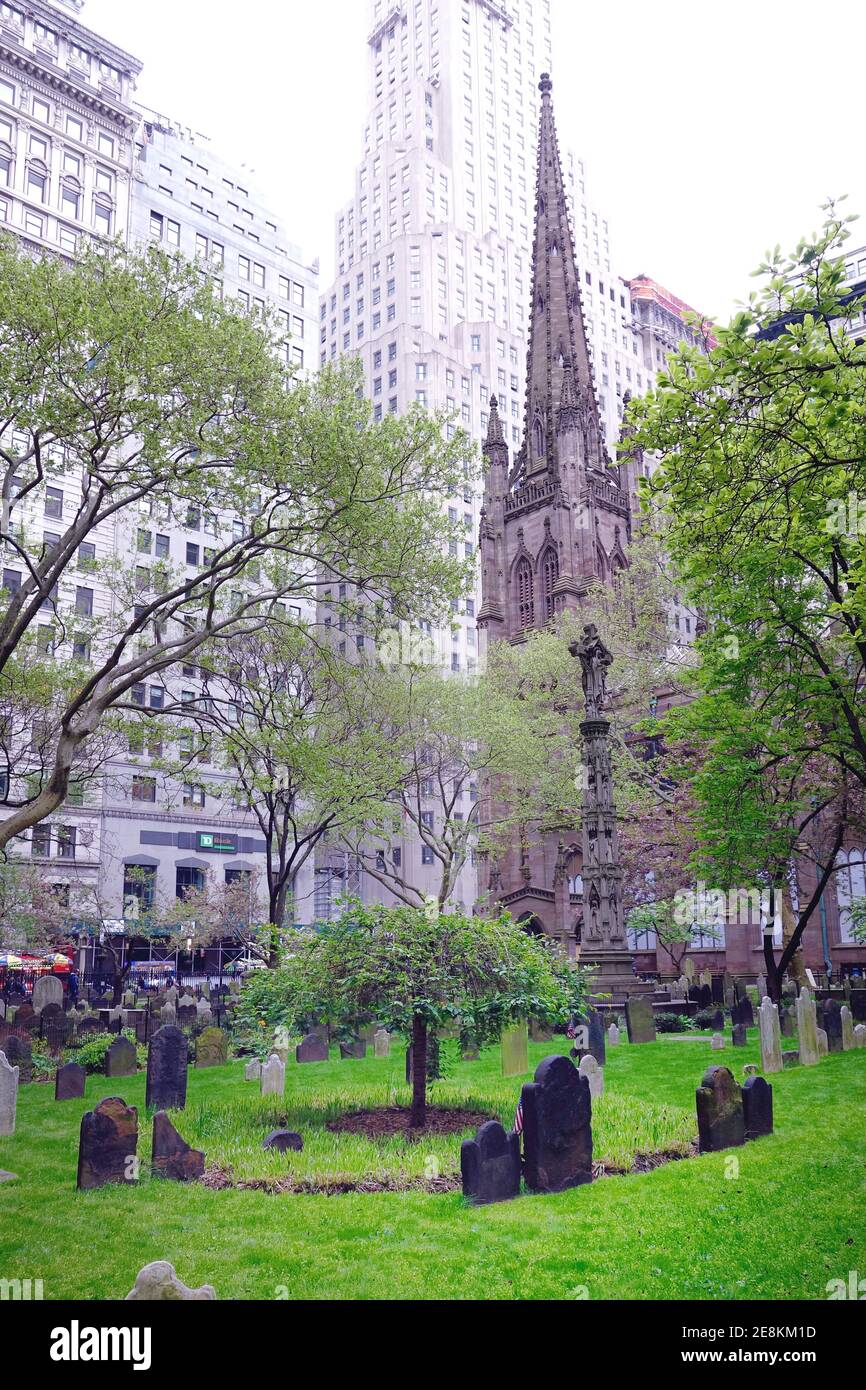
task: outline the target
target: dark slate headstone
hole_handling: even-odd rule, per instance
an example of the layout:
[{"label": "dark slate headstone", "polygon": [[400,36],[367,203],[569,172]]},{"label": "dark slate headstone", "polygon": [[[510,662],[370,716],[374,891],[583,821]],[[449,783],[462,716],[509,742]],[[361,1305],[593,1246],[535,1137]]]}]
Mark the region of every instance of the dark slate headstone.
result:
[{"label": "dark slate headstone", "polygon": [[651,1005],[648,1000],[641,996],[633,996],[626,1001],[626,1017],[629,1043],[644,1043],[656,1041],[656,1033]]},{"label": "dark slate headstone", "polygon": [[478,1129],[475,1140],[464,1140],[461,1147],[461,1172],[464,1198],[478,1205],[508,1200],[519,1195],[521,1168],[519,1133],[507,1133],[498,1121],[490,1120]]},{"label": "dark slate headstone", "polygon": [[761,1076],[755,1075],[749,1077],[744,1083],[742,1089],[742,1100],[745,1136],[746,1140],[752,1140],[773,1133],[773,1111],[772,1086]]},{"label": "dark slate headstone", "polygon": [[853,1018],[856,1022],[866,1022],[866,988],[858,987],[860,988],[852,988],[850,998],[850,1006]]},{"label": "dark slate headstone", "polygon": [[50,1051],[57,1053],[61,1051],[68,1043],[74,1031],[74,1020],[60,1012],[47,1017],[44,1009],[40,1021],[40,1029],[42,1037]]},{"label": "dark slate headstone", "polygon": [[77,1026],[77,1034],[80,1036],[103,1031],[99,1021],[95,1017],[89,1016],[80,1021]]},{"label": "dark slate headstone", "polygon": [[780,1006],[779,1010],[780,1036],[789,1038],[794,1037],[796,1033],[794,1011],[791,1007]]},{"label": "dark slate headstone", "polygon": [[827,1034],[828,1052],[839,1052],[843,1051],[842,1039],[841,1003],[836,999],[823,999],[820,1004],[819,1024]]},{"label": "dark slate headstone", "polygon": [[605,1029],[602,1017],[597,1010],[589,1010],[587,1015],[586,1022],[588,1030],[588,1041],[587,1052],[593,1056],[600,1066],[605,1066],[606,1056]]},{"label": "dark slate headstone", "polygon": [[138,1138],[137,1111],[135,1107],[127,1107],[119,1097],[110,1097],[102,1100],[93,1111],[86,1112],[81,1121],[77,1179],[78,1189],[98,1188],[108,1183],[130,1183],[136,1180],[137,1166],[134,1162]]},{"label": "dark slate headstone", "polygon": [[84,1066],[71,1062],[57,1069],[55,1077],[55,1101],[83,1098],[85,1092],[86,1072]]},{"label": "dark slate headstone", "polygon": [[33,1008],[32,1004],[25,1002],[17,1007],[15,1018],[15,1023],[16,1027],[32,1030],[38,1021],[38,1017]]},{"label": "dark slate headstone", "polygon": [[152,1169],[156,1175],[175,1181],[187,1181],[200,1179],[204,1174],[205,1156],[202,1151],[194,1150],[182,1139],[165,1111],[159,1111],[154,1115],[152,1145]]},{"label": "dark slate headstone", "polygon": [[711,1018],[710,1027],[718,1031],[722,1030],[724,1027],[724,1015],[722,1009],[716,1009]]},{"label": "dark slate headstone", "polygon": [[184,1026],[190,1026],[197,1021],[198,1013],[195,1005],[188,1005],[182,1006],[178,1005],[176,1010],[178,1019],[178,1023]]},{"label": "dark slate headstone", "polygon": [[340,1055],[341,1059],[361,1059],[366,1057],[367,1045],[366,1039],[362,1037],[357,1037],[349,1042],[340,1042]]},{"label": "dark slate headstone", "polygon": [[120,1033],[122,1026],[122,1019],[120,1015],[113,1016],[115,1012],[114,1008],[100,1008],[99,1013],[99,1022],[101,1031],[116,1033]]},{"label": "dark slate headstone", "polygon": [[715,1065],[707,1070],[696,1093],[696,1102],[700,1153],[713,1152],[744,1144],[744,1124],[741,1088],[727,1067]]},{"label": "dark slate headstone", "polygon": [[747,1046],[747,1034],[745,1025],[741,1023],[734,1023],[732,1029],[732,1045],[736,1047]]},{"label": "dark slate headstone", "polygon": [[712,990],[710,985],[699,985],[700,995],[700,1003],[702,1008],[710,1008],[713,1002]]},{"label": "dark slate headstone", "polygon": [[151,1038],[148,1054],[146,1092],[146,1104],[148,1108],[163,1110],[185,1108],[188,1061],[188,1045],[186,1037],[179,1028],[167,1025],[159,1029]]},{"label": "dark slate headstone", "polygon": [[329,1055],[328,1042],[320,1034],[312,1033],[304,1038],[301,1043],[296,1046],[296,1063],[302,1063],[319,1062],[328,1061]]},{"label": "dark slate headstone", "polygon": [[592,1181],[592,1161],[591,1101],[589,1083],[566,1056],[556,1055],[544,1059],[536,1069],[534,1081],[522,1086],[525,1168],[527,1186],[536,1191],[554,1192]]},{"label": "dark slate headstone", "polygon": [[789,1049],[791,1050],[782,1051],[781,1056],[783,1069],[798,1066],[800,1063],[800,1058],[799,1049]]},{"label": "dark slate headstone", "polygon": [[107,1049],[105,1059],[105,1074],[110,1077],[117,1077],[134,1075],[137,1069],[137,1055],[135,1045],[128,1039],[124,1037],[118,1037]]},{"label": "dark slate headstone", "polygon": [[19,1085],[32,1082],[33,1069],[32,1054],[32,1046],[29,1041],[18,1038],[14,1034],[7,1037],[0,1048],[4,1053],[10,1066],[19,1066]]},{"label": "dark slate headstone", "polygon": [[217,1027],[211,1026],[204,1029],[196,1040],[195,1057],[195,1068],[202,1068],[223,1065],[228,1061],[228,1036],[223,1030]]},{"label": "dark slate headstone", "polygon": [[712,976],[710,985],[711,995],[711,1003],[715,1003],[720,1005],[724,1005],[724,980],[722,976]]},{"label": "dark slate headstone", "polygon": [[[440,1041],[436,1033],[428,1033],[427,1045],[426,1074],[428,1081],[435,1081],[441,1079],[440,1050]],[[411,1043],[406,1049],[405,1066],[405,1077],[407,1085],[412,1086],[413,1050]]]},{"label": "dark slate headstone", "polygon": [[274,1149],[282,1153],[288,1151],[302,1152],[304,1146],[302,1137],[296,1132],[284,1129],[277,1129],[268,1134],[262,1145],[262,1150],[270,1150]]}]

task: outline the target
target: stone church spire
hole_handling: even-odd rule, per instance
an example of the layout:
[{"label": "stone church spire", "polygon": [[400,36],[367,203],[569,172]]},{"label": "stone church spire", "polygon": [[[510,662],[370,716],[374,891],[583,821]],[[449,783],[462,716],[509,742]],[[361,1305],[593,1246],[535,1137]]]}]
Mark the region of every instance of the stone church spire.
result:
[{"label": "stone church spire", "polygon": [[559,439],[561,430],[579,429],[583,436],[585,466],[604,468],[602,433],[593,384],[591,362],[582,310],[579,280],[551,98],[552,84],[548,73],[540,78],[541,105],[538,153],[532,296],[527,366],[524,442],[515,469],[515,481],[538,480],[544,473],[556,479],[562,476]]}]

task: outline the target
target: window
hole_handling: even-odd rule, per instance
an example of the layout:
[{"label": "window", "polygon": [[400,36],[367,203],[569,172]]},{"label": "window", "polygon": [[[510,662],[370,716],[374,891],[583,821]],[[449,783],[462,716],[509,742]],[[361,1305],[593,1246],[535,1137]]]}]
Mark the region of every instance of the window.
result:
[{"label": "window", "polygon": [[126,865],[124,869],[123,888],[123,915],[127,918],[138,919],[141,914],[152,909],[155,893],[157,871],[155,866],[145,865]]},{"label": "window", "polygon": [[137,801],[154,803],[156,799],[156,778],[140,775],[132,775],[132,799]]},{"label": "window", "polygon": [[93,590],[87,587],[77,586],[76,588],[75,609],[76,613],[82,616],[92,616],[93,610]]},{"label": "window", "polygon": [[44,202],[47,184],[47,177],[38,170],[32,167],[27,170],[26,190],[28,197],[40,202]]},{"label": "window", "polygon": [[197,543],[186,542],[186,564],[195,566],[199,565],[200,548]]},{"label": "window", "polygon": [[205,875],[204,870],[193,867],[177,867],[176,872],[176,894],[177,898],[184,898],[188,890],[203,890],[205,885]]},{"label": "window", "polygon": [[78,552],[78,568],[85,571],[92,570],[96,561],[96,552],[95,543],[91,542],[83,542],[79,545]]},{"label": "window", "polygon": [[44,506],[44,515],[49,518],[56,519],[62,519],[63,513],[63,491],[55,487],[47,487]]},{"label": "window", "polygon": [[558,556],[553,547],[548,547],[543,558],[541,570],[544,602],[544,622],[550,622],[555,615],[555,602],[554,589],[559,576],[559,567]]},{"label": "window", "polygon": [[33,857],[51,857],[51,826],[40,824],[33,827],[31,839],[31,853]]},{"label": "window", "polygon": [[59,857],[65,859],[74,859],[76,855],[77,830],[75,826],[57,826],[57,852]]},{"label": "window", "polygon": [[82,122],[71,115],[66,115],[65,130],[67,135],[76,140],[82,143],[84,142],[84,127]]},{"label": "window", "polygon": [[185,784],[183,792],[183,804],[187,807],[204,808],[205,804],[205,790],[203,786],[195,784]]},{"label": "window", "polygon": [[534,621],[533,582],[532,569],[528,558],[523,557],[518,564],[517,571],[517,586],[519,621],[520,628],[524,630],[532,626]]},{"label": "window", "polygon": [[94,226],[98,233],[106,237],[110,237],[112,228],[112,210],[108,205],[98,201],[94,202],[93,222]]},{"label": "window", "polygon": [[851,944],[854,940],[851,934],[851,915],[850,910],[852,901],[866,896],[866,853],[862,847],[839,851],[836,861],[837,867],[835,878],[836,895],[839,912],[840,940],[842,944]]}]

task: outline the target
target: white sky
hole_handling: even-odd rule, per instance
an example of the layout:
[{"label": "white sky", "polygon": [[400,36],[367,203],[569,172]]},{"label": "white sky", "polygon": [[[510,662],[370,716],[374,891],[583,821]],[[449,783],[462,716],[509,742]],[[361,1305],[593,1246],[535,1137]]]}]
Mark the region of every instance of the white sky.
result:
[{"label": "white sky", "polygon": [[[862,0],[825,0],[818,6],[799,0],[595,0],[552,0],[554,98],[561,147],[572,147],[588,162],[588,195],[609,221],[615,269],[628,277],[645,271],[695,307],[723,319],[751,289],[750,272],[776,241],[786,250],[819,225],[819,207],[828,195],[849,193],[848,209],[866,213],[866,164],[862,148],[862,84],[857,69],[863,26]],[[257,171],[254,181],[309,259],[320,256],[323,287],[333,272],[333,214],[351,194],[366,112],[367,0],[87,0],[81,21],[145,61],[136,98],[209,136],[218,152]],[[852,245],[866,244],[866,224],[854,228]]]}]

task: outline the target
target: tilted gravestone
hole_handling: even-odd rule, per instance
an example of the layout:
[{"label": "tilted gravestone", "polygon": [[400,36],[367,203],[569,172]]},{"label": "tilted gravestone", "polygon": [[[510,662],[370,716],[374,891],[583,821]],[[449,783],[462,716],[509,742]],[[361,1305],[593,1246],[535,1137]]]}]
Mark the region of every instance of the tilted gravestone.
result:
[{"label": "tilted gravestone", "polygon": [[714,1065],[707,1070],[696,1093],[696,1105],[699,1135],[699,1148],[701,1153],[714,1152],[743,1144],[745,1139],[742,1096],[741,1089],[729,1069],[723,1066]]},{"label": "tilted gravestone", "polygon": [[461,1173],[464,1198],[476,1205],[488,1204],[511,1199],[519,1195],[521,1168],[519,1133],[507,1133],[498,1121],[491,1120],[479,1127],[475,1139],[464,1141],[461,1146]]},{"label": "tilted gravestone", "polygon": [[766,996],[760,1005],[759,1018],[762,1068],[765,1073],[773,1073],[782,1070],[780,1029],[777,1006]]},{"label": "tilted gravestone", "polygon": [[102,1100],[93,1111],[86,1112],[81,1121],[77,1178],[77,1188],[86,1190],[100,1187],[109,1183],[130,1183],[136,1181],[137,1165],[135,1161],[138,1137],[137,1112],[136,1107],[127,1107],[121,1098],[111,1097]]},{"label": "tilted gravestone", "polygon": [[179,1028],[163,1026],[151,1038],[148,1053],[146,1091],[146,1104],[148,1108],[157,1110],[184,1109],[186,1100],[188,1061],[188,1045],[186,1037]]},{"label": "tilted gravestone", "polygon": [[59,1101],[82,1098],[85,1094],[86,1072],[84,1066],[71,1062],[57,1069],[55,1077],[55,1100]]},{"label": "tilted gravestone", "polygon": [[656,1034],[651,1005],[648,1000],[641,996],[633,996],[626,1001],[626,1017],[629,1043],[648,1043],[656,1040]]},{"label": "tilted gravestone", "polygon": [[121,1077],[134,1075],[137,1070],[137,1054],[135,1045],[128,1039],[120,1036],[108,1048],[105,1055],[105,1074],[110,1077]]},{"label": "tilted gravestone", "polygon": [[49,974],[39,977],[34,984],[32,995],[32,1007],[37,1014],[41,1012],[47,1004],[55,1004],[62,1008],[64,995],[62,983],[58,976]]},{"label": "tilted gravestone", "polygon": [[309,1034],[296,1046],[295,1055],[297,1063],[326,1062],[329,1058],[329,1047],[327,1039],[314,1032]]},{"label": "tilted gravestone", "polygon": [[818,1058],[827,1057],[829,1049],[827,1032],[822,1028],[816,1028],[817,1038]]},{"label": "tilted gravestone", "polygon": [[32,1052],[32,1046],[29,1041],[10,1035],[2,1045],[2,1049],[10,1066],[18,1067],[20,1084],[29,1084],[32,1080],[33,1069]]},{"label": "tilted gravestone", "polygon": [[303,1140],[301,1135],[296,1132],[285,1129],[276,1129],[267,1135],[262,1144],[262,1150],[275,1150],[281,1153],[292,1151],[297,1152],[303,1151]]},{"label": "tilted gravestone", "polygon": [[578,1068],[579,1074],[587,1079],[590,1089],[590,1095],[593,1100],[604,1093],[604,1069],[592,1054],[588,1053],[580,1061]]},{"label": "tilted gravestone", "polygon": [[195,1051],[195,1068],[202,1068],[223,1065],[228,1061],[228,1036],[222,1029],[215,1027],[208,1027],[197,1037]]},{"label": "tilted gravestone", "polygon": [[852,1050],[855,1046],[853,1018],[851,1011],[847,1006],[842,1006],[840,1011],[841,1029],[842,1051]]},{"label": "tilted gravestone", "polygon": [[285,1065],[276,1053],[272,1053],[261,1067],[261,1095],[283,1095],[285,1090]]},{"label": "tilted gravestone", "polygon": [[828,1051],[832,1053],[843,1051],[841,1007],[840,1002],[835,999],[826,999],[821,1001],[821,1021],[823,1028],[827,1035]]},{"label": "tilted gravestone", "polygon": [[805,1066],[817,1065],[820,1056],[818,1047],[817,1030],[816,1007],[809,990],[804,988],[798,997],[796,1003],[797,1029],[801,1064]]},{"label": "tilted gravestone", "polygon": [[18,1087],[19,1083],[19,1066],[11,1065],[4,1052],[0,1051],[0,1136],[12,1136],[15,1131]]},{"label": "tilted gravestone", "polygon": [[362,1059],[366,1057],[367,1047],[367,1040],[362,1036],[357,1036],[349,1041],[340,1043],[339,1048],[341,1059]]},{"label": "tilted gravestone", "polygon": [[856,1024],[853,1030],[855,1045],[858,1048],[866,1046],[866,1024]]},{"label": "tilted gravestone", "polygon": [[853,988],[850,996],[849,1005],[854,1019],[858,1022],[866,1022],[866,988],[861,987]]},{"label": "tilted gravestone", "polygon": [[602,1016],[598,1011],[593,1009],[588,1011],[586,1022],[588,1030],[588,1043],[587,1050],[594,1058],[601,1068],[606,1063],[605,1031]]},{"label": "tilted gravestone", "polygon": [[200,1179],[204,1174],[205,1154],[190,1147],[179,1134],[165,1111],[159,1111],[154,1115],[152,1142],[152,1169],[156,1175],[175,1181],[188,1181]]},{"label": "tilted gravestone", "polygon": [[534,1081],[522,1087],[525,1169],[527,1186],[536,1191],[554,1192],[592,1181],[592,1141],[591,1118],[592,1108],[589,1084],[567,1057],[556,1055],[544,1059],[536,1069]]},{"label": "tilted gravestone", "polygon": [[742,1099],[745,1139],[751,1140],[773,1133],[773,1111],[772,1086],[760,1076],[751,1076],[744,1083],[742,1089]]},{"label": "tilted gravestone", "polygon": [[244,1079],[247,1081],[260,1081],[261,1077],[262,1064],[259,1060],[253,1059],[247,1063],[244,1073]]},{"label": "tilted gravestone", "polygon": [[502,1030],[501,1038],[501,1069],[503,1078],[524,1075],[529,1070],[528,1051],[528,1031],[526,1022],[520,1022]]}]

